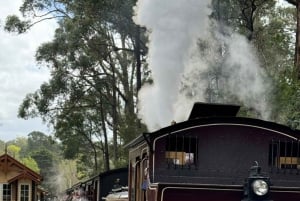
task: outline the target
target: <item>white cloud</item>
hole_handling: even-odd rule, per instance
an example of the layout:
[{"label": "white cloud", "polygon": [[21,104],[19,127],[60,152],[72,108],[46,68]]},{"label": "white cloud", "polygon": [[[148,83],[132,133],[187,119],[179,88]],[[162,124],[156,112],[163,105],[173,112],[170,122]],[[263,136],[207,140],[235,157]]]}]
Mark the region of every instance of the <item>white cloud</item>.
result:
[{"label": "white cloud", "polygon": [[25,120],[17,118],[18,108],[27,94],[36,91],[43,82],[48,81],[50,75],[48,70],[44,67],[40,67],[36,64],[34,56],[37,48],[44,42],[51,41],[53,37],[56,24],[54,21],[48,21],[37,24],[27,33],[19,35],[5,32],[3,31],[6,15],[19,14],[18,10],[23,0],[14,0],[12,1],[0,1],[0,39],[0,78],[1,82],[0,87],[0,139],[5,141],[17,138],[15,137],[25,136],[32,131],[50,132],[49,131],[46,126],[41,123],[41,120],[37,119]]}]

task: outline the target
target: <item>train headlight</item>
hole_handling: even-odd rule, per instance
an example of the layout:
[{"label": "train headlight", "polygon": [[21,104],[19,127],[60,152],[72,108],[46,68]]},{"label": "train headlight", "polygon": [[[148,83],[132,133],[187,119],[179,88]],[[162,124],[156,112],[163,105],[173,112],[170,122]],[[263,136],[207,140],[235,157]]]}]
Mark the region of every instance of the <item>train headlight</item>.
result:
[{"label": "train headlight", "polygon": [[259,196],[263,196],[267,194],[269,190],[269,186],[266,181],[265,181],[261,179],[256,179],[258,180],[254,180],[252,184],[252,188],[254,193]]},{"label": "train headlight", "polygon": [[270,185],[271,185],[270,178],[265,174],[261,173],[261,167],[259,167],[257,162],[256,165],[251,167],[249,172],[249,176],[245,179],[244,188],[244,193],[243,197],[241,201],[274,201],[269,198],[271,198]]}]

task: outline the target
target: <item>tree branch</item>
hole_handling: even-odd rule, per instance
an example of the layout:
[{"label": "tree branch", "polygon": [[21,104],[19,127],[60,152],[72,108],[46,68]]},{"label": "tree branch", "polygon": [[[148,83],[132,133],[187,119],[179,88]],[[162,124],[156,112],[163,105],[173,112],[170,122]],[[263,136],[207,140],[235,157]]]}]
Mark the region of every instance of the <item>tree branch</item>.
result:
[{"label": "tree branch", "polygon": [[34,25],[46,20],[49,20],[60,17],[66,17],[64,16],[56,16],[52,17],[49,17],[41,19],[30,24],[25,28],[28,29],[34,26]]}]

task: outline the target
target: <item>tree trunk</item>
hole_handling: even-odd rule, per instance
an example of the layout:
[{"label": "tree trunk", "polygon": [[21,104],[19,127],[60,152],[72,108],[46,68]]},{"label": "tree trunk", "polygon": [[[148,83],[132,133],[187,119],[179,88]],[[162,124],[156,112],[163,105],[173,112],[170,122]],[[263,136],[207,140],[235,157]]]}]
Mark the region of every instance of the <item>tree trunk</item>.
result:
[{"label": "tree trunk", "polygon": [[296,36],[295,53],[295,64],[294,62],[295,68],[295,76],[299,81],[300,79],[300,33],[299,35],[300,29],[300,0],[298,0],[297,3],[296,10],[297,8],[297,21]]},{"label": "tree trunk", "polygon": [[104,138],[104,149],[103,153],[104,157],[103,156],[104,160],[104,165],[105,171],[106,171],[110,170],[109,159],[109,154],[108,143],[108,139],[106,129],[107,131],[106,126],[104,112],[102,96],[102,93],[100,92],[101,93],[100,96],[100,107],[101,107],[100,111],[101,117],[101,121]]},{"label": "tree trunk", "polygon": [[287,0],[285,1],[292,5],[296,6],[296,16],[297,20],[296,31],[296,37],[295,50],[294,67],[294,74],[296,79],[300,80],[300,33],[299,35],[300,29],[300,0]]},{"label": "tree trunk", "polygon": [[116,78],[115,68],[114,64],[111,65],[112,69],[112,104],[112,120],[113,126],[113,153],[114,161],[116,162],[118,159],[118,153],[117,132],[118,121],[117,118],[117,104],[116,87],[117,87]]},{"label": "tree trunk", "polygon": [[93,145],[92,147],[94,155],[95,170],[95,172],[98,172],[99,167],[98,166],[97,157],[98,159],[96,147]]},{"label": "tree trunk", "polygon": [[137,88],[137,93],[138,93],[141,87],[141,65],[140,50],[141,52],[140,47],[140,27],[138,26],[136,26],[135,41],[136,45],[135,46],[134,53],[135,51],[136,63],[136,72]]}]

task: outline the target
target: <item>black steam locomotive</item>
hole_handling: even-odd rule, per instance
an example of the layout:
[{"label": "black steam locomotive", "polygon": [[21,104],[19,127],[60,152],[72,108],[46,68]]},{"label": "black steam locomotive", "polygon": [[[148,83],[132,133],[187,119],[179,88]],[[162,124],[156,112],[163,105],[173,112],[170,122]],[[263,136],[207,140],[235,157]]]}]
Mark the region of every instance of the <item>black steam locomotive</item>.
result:
[{"label": "black steam locomotive", "polygon": [[[176,123],[151,133],[144,133],[127,145],[129,152],[129,166],[126,175],[128,179],[128,195],[122,198],[115,196],[96,195],[107,186],[111,187],[114,177],[110,175],[110,184],[91,182],[87,182],[88,200],[99,201],[103,198],[107,200],[154,201],[257,201],[300,201],[300,131],[272,122],[236,116],[239,111],[240,107],[235,105],[229,105],[196,103],[187,121]],[[88,183],[93,184],[89,187]]]},{"label": "black steam locomotive", "polygon": [[241,107],[234,105],[227,105],[196,103],[188,120],[184,122],[177,123],[154,132],[141,135],[129,144],[129,201],[181,201],[185,200],[194,201],[252,201],[256,200],[273,201],[300,201],[300,131],[291,129],[285,126],[274,123],[256,119],[245,118],[236,116]]}]

